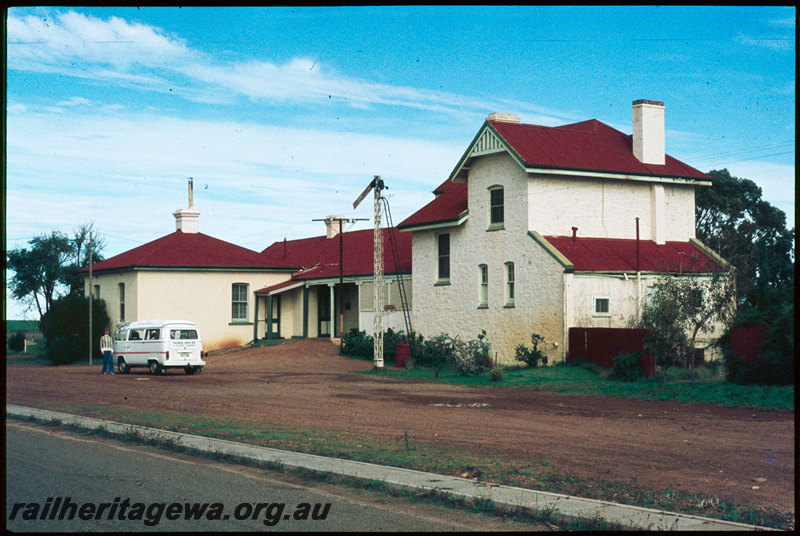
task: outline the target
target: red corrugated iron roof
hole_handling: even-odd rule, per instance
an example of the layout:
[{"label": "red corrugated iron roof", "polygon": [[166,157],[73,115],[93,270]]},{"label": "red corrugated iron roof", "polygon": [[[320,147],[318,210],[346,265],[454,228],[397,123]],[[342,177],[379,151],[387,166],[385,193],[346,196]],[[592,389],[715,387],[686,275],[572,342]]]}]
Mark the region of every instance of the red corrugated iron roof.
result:
[{"label": "red corrugated iron roof", "polygon": [[[93,272],[139,267],[236,268],[262,268],[263,264],[260,255],[256,252],[201,233],[185,233],[176,230],[175,232],[100,262],[93,265]],[[88,267],[81,270],[88,273]]]},{"label": "red corrugated iron roof", "polygon": [[[339,276],[339,235],[332,238],[321,236],[296,240],[275,242],[261,253],[263,266],[273,268],[285,267],[304,271],[293,274],[293,279],[307,279]],[[373,274],[374,230],[360,230],[342,233],[343,251],[343,275],[348,276]],[[411,273],[411,236],[407,233],[390,233],[388,228],[382,229],[383,239],[384,269],[385,273]],[[390,240],[395,241],[399,258],[399,266],[395,266]]]},{"label": "red corrugated iron roof", "polygon": [[587,121],[555,127],[495,121],[488,122],[491,128],[501,136],[529,167],[536,167],[668,177],[672,178],[709,179],[708,175],[666,154],[664,165],[643,164],[634,156],[632,148],[632,136],[623,133],[599,121],[593,119]]},{"label": "red corrugated iron roof", "polygon": [[432,224],[438,224],[458,221],[459,217],[467,210],[467,183],[453,183],[449,178],[435,190],[436,198],[404,220],[397,227],[401,229]]},{"label": "red corrugated iron roof", "polygon": [[[574,239],[570,236],[545,236],[544,238],[551,244],[573,264],[575,271],[626,272],[637,271],[636,239],[616,239],[585,237],[578,237]],[[690,242],[668,241],[661,245],[651,240],[639,240],[638,270],[644,272],[689,273],[708,273],[726,270],[723,266],[697,246]]]}]

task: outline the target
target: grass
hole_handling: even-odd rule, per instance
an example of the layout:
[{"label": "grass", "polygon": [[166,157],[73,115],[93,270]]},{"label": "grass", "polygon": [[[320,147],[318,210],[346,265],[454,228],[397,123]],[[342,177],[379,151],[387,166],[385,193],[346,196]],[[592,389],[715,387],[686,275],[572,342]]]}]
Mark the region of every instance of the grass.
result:
[{"label": "grass", "polygon": [[715,374],[708,366],[692,370],[670,369],[665,383],[659,373],[653,378],[641,378],[634,382],[617,381],[608,379],[608,373],[597,367],[559,364],[554,366],[527,368],[513,366],[505,367],[501,381],[493,380],[490,371],[474,376],[466,377],[458,375],[452,368],[445,368],[435,377],[433,368],[398,369],[387,367],[380,371],[372,369],[361,374],[380,375],[395,378],[452,383],[474,387],[489,387],[498,386],[528,388],[543,392],[578,394],[591,396],[625,398],[647,400],[666,400],[694,404],[716,404],[729,407],[747,407],[767,409],[794,409],[794,386],[772,386],[738,385],[727,383],[721,374]]},{"label": "grass", "polygon": [[[555,466],[545,459],[509,460],[489,455],[477,455],[465,449],[432,445],[417,441],[402,429],[392,439],[374,438],[318,427],[301,428],[274,424],[254,426],[253,422],[203,416],[192,412],[147,413],[132,409],[103,410],[69,404],[49,409],[64,411],[131,424],[135,424],[255,445],[424,471],[439,474],[479,479],[484,482],[501,484],[659,509],[782,529],[792,529],[794,522],[793,515],[766,508],[754,508],[739,504],[735,497],[723,497],[712,509],[701,505],[703,499],[693,494],[666,489],[657,489],[640,484],[602,479],[594,480],[575,476]],[[580,522],[542,518],[537,521],[554,523],[563,528],[582,529],[603,527],[601,519]],[[467,505],[475,511],[493,510],[493,505],[481,503]],[[383,489],[375,484],[361,483],[362,487]],[[219,461],[238,461],[220,454]],[[170,447],[151,440],[154,446]],[[329,479],[317,474],[316,479]]]}]

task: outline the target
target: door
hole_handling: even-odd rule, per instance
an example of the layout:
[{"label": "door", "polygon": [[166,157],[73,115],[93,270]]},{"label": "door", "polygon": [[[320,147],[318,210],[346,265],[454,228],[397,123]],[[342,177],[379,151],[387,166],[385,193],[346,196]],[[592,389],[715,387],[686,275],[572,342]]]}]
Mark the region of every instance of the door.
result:
[{"label": "door", "polygon": [[330,288],[327,286],[318,286],[318,301],[318,337],[330,337],[331,331],[331,315],[330,292]]},{"label": "door", "polygon": [[280,338],[280,318],[281,296],[279,295],[268,296],[267,309],[267,325],[265,335],[266,339],[271,339]]}]

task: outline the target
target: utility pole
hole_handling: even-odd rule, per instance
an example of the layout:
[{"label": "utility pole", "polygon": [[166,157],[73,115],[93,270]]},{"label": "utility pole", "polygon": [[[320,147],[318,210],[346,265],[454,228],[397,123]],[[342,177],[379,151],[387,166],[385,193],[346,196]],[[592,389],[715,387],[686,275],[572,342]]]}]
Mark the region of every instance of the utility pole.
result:
[{"label": "utility pole", "polygon": [[93,325],[93,300],[92,269],[93,260],[92,249],[92,234],[90,231],[88,244],[89,252],[89,276],[87,286],[88,284],[89,296],[89,364],[92,365],[93,339],[92,331]]},{"label": "utility pole", "polygon": [[[338,294],[339,302],[339,324],[340,346],[340,353],[343,349],[343,335],[344,299],[343,274],[343,222],[352,223],[359,221],[369,221],[365,218],[348,218],[336,217],[339,227],[338,237],[339,239],[339,290]],[[314,219],[311,221],[324,221],[328,222],[332,217],[322,219]]]}]

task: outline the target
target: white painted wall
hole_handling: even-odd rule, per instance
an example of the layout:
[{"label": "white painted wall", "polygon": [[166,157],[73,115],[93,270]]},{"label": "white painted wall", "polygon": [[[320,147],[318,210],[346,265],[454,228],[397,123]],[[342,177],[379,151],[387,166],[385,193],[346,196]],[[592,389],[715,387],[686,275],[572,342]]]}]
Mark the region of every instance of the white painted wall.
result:
[{"label": "white painted wall", "polygon": [[[527,176],[511,158],[505,155],[495,155],[476,160],[468,175],[469,218],[461,227],[451,227],[451,276],[449,285],[436,286],[436,233],[449,230],[414,232],[412,237],[414,302],[413,321],[416,331],[427,338],[443,332],[469,341],[485,330],[493,352],[500,362],[510,363],[514,362],[514,350],[518,344],[530,345],[530,335],[535,332],[545,337],[547,353],[551,362],[563,359],[564,335],[563,300],[563,268],[528,235],[528,207]],[[503,230],[489,230],[489,186],[503,185],[505,221]],[[515,307],[506,307],[505,292],[505,262],[513,262],[515,266]],[[488,307],[479,309],[479,264],[487,264],[489,278]]]},{"label": "white painted wall", "polygon": [[[578,227],[577,236],[632,239],[636,237],[636,217],[640,217],[640,239],[647,240],[685,241],[695,236],[694,221],[694,186],[669,184],[657,185],[651,183],[608,179],[545,175],[531,175],[528,179],[528,227],[545,236],[572,236],[572,226]],[[658,223],[662,226],[661,237],[658,232]]]},{"label": "white painted wall", "polygon": [[[253,291],[278,283],[286,279],[287,275],[255,272],[217,271],[128,271],[97,276],[87,289],[96,284],[100,285],[101,299],[105,299],[113,326],[119,321],[118,282],[126,283],[126,321],[157,319],[183,319],[195,322],[203,335],[205,350],[242,345],[252,340],[256,301]],[[232,283],[248,283],[249,310],[247,324],[232,324]]]}]

